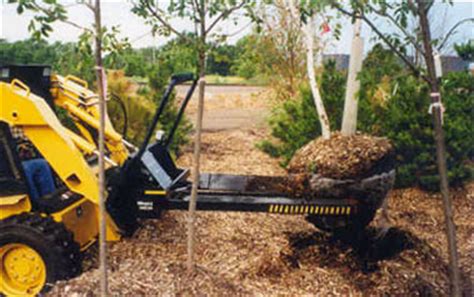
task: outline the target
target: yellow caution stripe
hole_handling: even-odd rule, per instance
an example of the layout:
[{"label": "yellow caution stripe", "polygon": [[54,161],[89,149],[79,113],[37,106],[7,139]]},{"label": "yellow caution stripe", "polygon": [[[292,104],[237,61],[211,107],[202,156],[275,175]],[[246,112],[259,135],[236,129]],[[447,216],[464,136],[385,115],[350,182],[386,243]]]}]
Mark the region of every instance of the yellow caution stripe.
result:
[{"label": "yellow caution stripe", "polygon": [[268,208],[268,213],[287,214],[302,214],[325,215],[350,215],[351,211],[351,206],[325,206],[303,205],[287,205],[271,204]]},{"label": "yellow caution stripe", "polygon": [[166,195],[166,191],[162,190],[145,190],[144,193],[146,195],[159,195],[163,196]]}]

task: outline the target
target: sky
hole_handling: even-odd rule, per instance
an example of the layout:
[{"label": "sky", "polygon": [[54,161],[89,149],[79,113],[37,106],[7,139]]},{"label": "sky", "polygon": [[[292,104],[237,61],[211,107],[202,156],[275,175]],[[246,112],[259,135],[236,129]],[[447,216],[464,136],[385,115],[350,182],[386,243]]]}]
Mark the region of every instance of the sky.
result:
[{"label": "sky", "polygon": [[[134,48],[162,45],[168,40],[164,37],[152,35],[150,27],[144,23],[143,19],[130,12],[131,5],[130,0],[102,0],[102,12],[103,22],[106,26],[119,25],[122,37],[128,37]],[[474,0],[455,0],[453,6],[448,8],[445,4],[437,3],[436,8],[432,14],[433,24],[432,30],[434,35],[441,35],[461,19],[474,17]],[[1,22],[0,27],[1,37],[10,41],[22,40],[29,37],[28,25],[33,13],[27,12],[19,16],[16,11],[16,5],[7,3],[7,0],[1,0]],[[341,20],[342,34],[339,40],[333,40],[326,49],[326,53],[349,53],[352,34],[352,26],[349,20]],[[234,25],[232,21],[227,21],[219,28],[222,32],[232,35],[227,41],[234,44],[238,39],[251,32],[252,28],[249,20],[240,15],[238,25]],[[62,1],[68,5],[69,19],[86,27],[91,25],[93,16],[89,10],[81,5],[75,5],[73,0]],[[80,30],[63,23],[56,23],[54,27],[54,31],[48,39],[50,41],[72,42],[77,40]],[[460,28],[452,40],[458,42],[474,39],[474,26],[472,22]],[[362,36],[367,40],[366,51],[370,48],[374,35],[365,24],[362,31]],[[191,23],[178,19],[174,19],[170,22],[181,30],[191,28]],[[388,25],[382,22],[376,22],[382,28],[388,28]],[[453,53],[451,48],[447,48],[447,53]]]}]

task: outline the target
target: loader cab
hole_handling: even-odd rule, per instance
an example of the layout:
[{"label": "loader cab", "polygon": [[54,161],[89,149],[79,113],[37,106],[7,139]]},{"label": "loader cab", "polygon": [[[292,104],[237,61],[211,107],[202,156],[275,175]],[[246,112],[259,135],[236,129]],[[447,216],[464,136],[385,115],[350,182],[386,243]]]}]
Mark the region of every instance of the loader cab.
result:
[{"label": "loader cab", "polygon": [[32,65],[6,64],[0,64],[0,81],[10,83],[13,79],[17,79],[25,83],[31,90],[35,94],[41,98],[44,98],[45,100],[52,109],[55,110],[53,99],[50,91],[51,85],[51,78],[52,70],[51,66],[47,65],[34,64]]},{"label": "loader cab", "polygon": [[[74,193],[64,186],[56,187],[43,195],[40,196],[36,199],[32,199],[33,190],[29,186],[25,170],[17,151],[16,142],[13,136],[9,125],[4,122],[0,122],[0,206],[4,205],[1,200],[2,198],[23,197],[28,197],[28,209],[20,209],[17,211],[29,211],[29,207],[37,211],[50,214],[58,211],[72,204],[82,198],[82,196]],[[57,180],[57,178],[51,169],[51,179]],[[10,199],[15,204],[16,199]],[[56,184],[53,180],[52,182]]]},{"label": "loader cab", "polygon": [[16,145],[11,133],[9,126],[5,122],[0,122],[0,198],[23,194],[27,194],[28,190],[22,167],[15,148]]}]

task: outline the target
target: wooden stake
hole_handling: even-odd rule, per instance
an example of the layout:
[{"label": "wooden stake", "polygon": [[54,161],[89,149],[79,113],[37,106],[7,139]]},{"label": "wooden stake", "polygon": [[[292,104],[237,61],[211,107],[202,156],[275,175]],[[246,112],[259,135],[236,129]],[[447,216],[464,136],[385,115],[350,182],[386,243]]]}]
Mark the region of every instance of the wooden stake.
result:
[{"label": "wooden stake", "polygon": [[200,165],[201,143],[202,125],[204,109],[205,85],[206,53],[206,28],[205,17],[206,11],[205,4],[205,0],[200,0],[199,13],[201,21],[200,24],[200,34],[199,63],[199,94],[198,109],[196,127],[196,131],[194,149],[194,155],[192,175],[192,179],[193,181],[191,195],[188,212],[188,236],[187,253],[188,251],[187,267],[188,273],[191,274],[194,272],[195,258],[194,248],[195,238],[195,216],[200,176]]},{"label": "wooden stake", "polygon": [[99,209],[99,259],[100,281],[100,296],[104,297],[108,295],[107,258],[106,227],[105,191],[105,139],[104,141],[105,129],[106,101],[105,102],[106,92],[106,87],[107,83],[102,63],[102,34],[101,19],[100,0],[96,0],[94,8],[95,24],[95,53],[97,77],[97,84],[99,92],[99,116],[100,120],[99,131]]},{"label": "wooden stake", "polygon": [[197,195],[200,177],[200,165],[201,143],[202,126],[204,106],[205,78],[206,77],[202,77],[199,82],[199,97],[196,130],[194,150],[193,170],[192,171],[193,182],[191,196],[188,213],[188,254],[187,269],[190,274],[194,272],[194,266],[195,260],[194,253],[195,231],[195,216],[197,200]]}]

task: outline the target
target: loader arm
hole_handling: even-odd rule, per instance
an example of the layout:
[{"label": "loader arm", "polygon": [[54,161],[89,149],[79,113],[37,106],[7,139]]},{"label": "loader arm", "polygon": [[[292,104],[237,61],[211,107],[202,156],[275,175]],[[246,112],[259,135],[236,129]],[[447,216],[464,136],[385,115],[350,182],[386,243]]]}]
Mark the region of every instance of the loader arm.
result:
[{"label": "loader arm", "polygon": [[[55,105],[66,110],[80,133],[79,137],[85,141],[80,140],[76,137],[76,143],[84,153],[86,146],[89,151],[92,147],[97,147],[98,141],[99,118],[98,95],[90,90],[86,82],[74,76],[70,75],[64,77],[57,75],[53,75],[51,79],[52,85],[51,92]],[[105,129],[105,143],[111,160],[116,164],[121,165],[125,162],[129,155],[127,144],[130,148],[133,146],[126,142],[120,134],[116,132],[107,114],[106,116]]]}]

